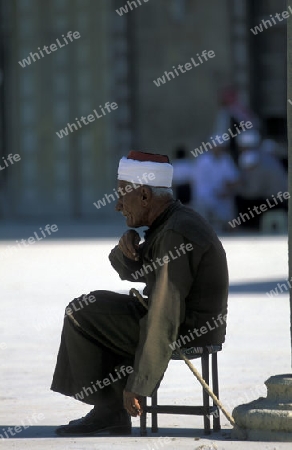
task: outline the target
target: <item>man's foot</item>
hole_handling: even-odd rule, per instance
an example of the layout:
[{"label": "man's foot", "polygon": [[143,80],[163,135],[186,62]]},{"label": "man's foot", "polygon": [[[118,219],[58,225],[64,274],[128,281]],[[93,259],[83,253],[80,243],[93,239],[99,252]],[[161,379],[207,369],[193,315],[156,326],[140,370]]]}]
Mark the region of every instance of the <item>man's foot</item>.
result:
[{"label": "man's foot", "polygon": [[83,436],[94,435],[100,433],[108,433],[112,435],[131,435],[131,421],[130,417],[125,409],[120,410],[116,412],[103,416],[99,408],[95,407],[84,417],[70,421],[68,425],[59,426],[55,431],[55,433],[60,436]]}]

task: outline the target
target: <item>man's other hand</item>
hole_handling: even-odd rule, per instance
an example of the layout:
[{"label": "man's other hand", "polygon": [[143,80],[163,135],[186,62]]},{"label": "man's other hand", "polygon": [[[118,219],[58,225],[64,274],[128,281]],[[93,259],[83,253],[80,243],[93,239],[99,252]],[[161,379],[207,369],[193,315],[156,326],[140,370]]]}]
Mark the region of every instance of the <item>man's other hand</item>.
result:
[{"label": "man's other hand", "polygon": [[120,239],[118,245],[119,248],[126,257],[133,260],[138,261],[139,259],[139,253],[138,253],[140,238],[139,234],[134,230],[127,230]]},{"label": "man's other hand", "polygon": [[141,416],[141,415],[143,411],[141,405],[141,396],[138,395],[134,393],[124,390],[123,395],[124,407],[130,415],[134,417]]}]

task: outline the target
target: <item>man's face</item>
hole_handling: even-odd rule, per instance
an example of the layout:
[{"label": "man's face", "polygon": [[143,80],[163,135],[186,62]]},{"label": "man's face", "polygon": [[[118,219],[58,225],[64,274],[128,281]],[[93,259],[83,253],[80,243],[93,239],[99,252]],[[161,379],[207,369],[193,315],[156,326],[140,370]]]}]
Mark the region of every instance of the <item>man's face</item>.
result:
[{"label": "man's face", "polygon": [[118,190],[120,197],[116,205],[116,210],[122,213],[126,218],[126,222],[128,227],[136,228],[147,225],[148,210],[143,193],[143,189],[140,187],[133,188],[135,187],[129,182],[118,180]]}]

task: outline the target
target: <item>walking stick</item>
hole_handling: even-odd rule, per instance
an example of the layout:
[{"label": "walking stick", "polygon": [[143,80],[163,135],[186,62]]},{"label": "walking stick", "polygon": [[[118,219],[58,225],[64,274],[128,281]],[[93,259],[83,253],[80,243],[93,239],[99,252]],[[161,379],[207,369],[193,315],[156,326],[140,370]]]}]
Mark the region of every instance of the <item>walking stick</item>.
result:
[{"label": "walking stick", "polygon": [[[235,427],[236,425],[234,419],[228,412],[217,397],[213,392],[210,387],[205,381],[202,377],[201,375],[195,367],[179,348],[177,349],[176,349],[181,357],[185,362],[205,390],[213,400],[214,402],[219,408],[230,423],[231,425]],[[134,295],[147,310],[148,310],[148,306],[141,295],[139,291],[134,288],[130,289],[130,293]]]}]

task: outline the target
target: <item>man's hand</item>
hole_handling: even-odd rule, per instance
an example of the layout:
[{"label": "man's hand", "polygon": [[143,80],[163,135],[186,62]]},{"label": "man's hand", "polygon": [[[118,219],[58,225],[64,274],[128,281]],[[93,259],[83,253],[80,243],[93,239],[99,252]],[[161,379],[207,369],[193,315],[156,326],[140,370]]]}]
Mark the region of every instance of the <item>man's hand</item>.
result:
[{"label": "man's hand", "polygon": [[139,234],[134,230],[127,230],[123,235],[119,241],[118,246],[119,248],[127,258],[137,261],[139,260],[139,255],[138,253],[140,238]]},{"label": "man's hand", "polygon": [[137,417],[138,414],[140,417],[143,411],[141,407],[141,396],[138,395],[134,393],[124,390],[123,394],[124,406],[124,407],[131,416],[136,417]]}]

